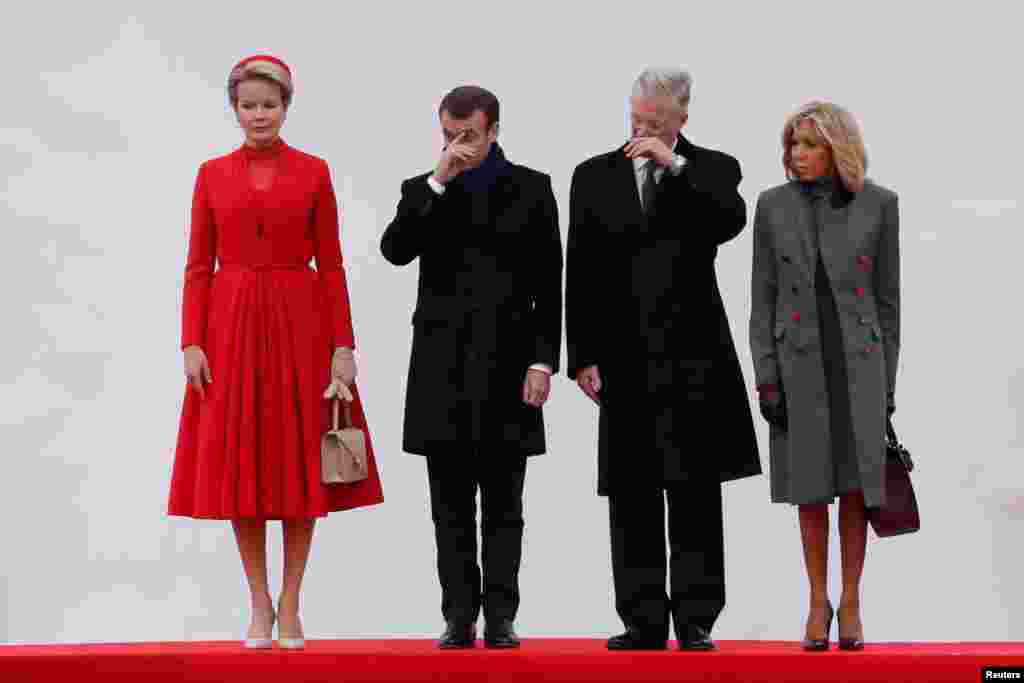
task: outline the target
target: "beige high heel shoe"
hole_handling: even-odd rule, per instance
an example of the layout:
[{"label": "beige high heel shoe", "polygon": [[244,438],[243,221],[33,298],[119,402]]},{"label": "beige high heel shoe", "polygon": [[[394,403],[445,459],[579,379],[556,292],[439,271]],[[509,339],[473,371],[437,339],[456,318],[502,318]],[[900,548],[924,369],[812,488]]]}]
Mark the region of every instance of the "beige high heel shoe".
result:
[{"label": "beige high heel shoe", "polygon": [[280,631],[280,621],[278,621],[278,646],[283,649],[302,650],[305,646],[305,640],[302,631],[301,621],[298,616],[296,618],[299,625],[299,632],[296,634],[285,634]]},{"label": "beige high heel shoe", "polygon": [[274,625],[276,621],[276,613],[272,609],[270,631],[265,635],[260,635],[252,637],[247,636],[242,646],[247,649],[270,649],[272,646],[272,636]]}]

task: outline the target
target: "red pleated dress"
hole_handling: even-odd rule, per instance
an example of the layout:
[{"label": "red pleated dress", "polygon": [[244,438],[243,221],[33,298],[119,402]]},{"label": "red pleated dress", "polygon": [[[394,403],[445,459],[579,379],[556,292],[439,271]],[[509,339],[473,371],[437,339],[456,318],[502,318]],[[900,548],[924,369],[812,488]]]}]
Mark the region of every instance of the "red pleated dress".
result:
[{"label": "red pleated dress", "polygon": [[287,519],[321,517],[331,512],[382,503],[382,490],[358,389],[353,385],[352,423],[364,430],[370,455],[368,479],[354,484],[321,483],[320,437],[331,425],[331,402],[322,398],[330,379],[332,353],[337,346],[355,347],[350,306],[340,248],[338,210],[327,163],[277,140],[270,148],[256,150],[247,146],[201,165],[195,185],[183,298],[182,348],[197,344],[206,353],[213,381],[205,387],[205,399],[186,384],[167,510],[170,515],[212,519]]}]

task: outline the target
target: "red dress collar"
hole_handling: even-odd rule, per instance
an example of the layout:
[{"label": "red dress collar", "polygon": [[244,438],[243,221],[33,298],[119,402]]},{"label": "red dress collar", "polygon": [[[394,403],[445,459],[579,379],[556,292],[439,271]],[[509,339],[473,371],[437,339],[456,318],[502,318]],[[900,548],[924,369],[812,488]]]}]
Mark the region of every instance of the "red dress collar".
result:
[{"label": "red dress collar", "polygon": [[247,161],[276,159],[287,146],[279,136],[270,145],[260,148],[255,148],[243,143],[240,152]]}]

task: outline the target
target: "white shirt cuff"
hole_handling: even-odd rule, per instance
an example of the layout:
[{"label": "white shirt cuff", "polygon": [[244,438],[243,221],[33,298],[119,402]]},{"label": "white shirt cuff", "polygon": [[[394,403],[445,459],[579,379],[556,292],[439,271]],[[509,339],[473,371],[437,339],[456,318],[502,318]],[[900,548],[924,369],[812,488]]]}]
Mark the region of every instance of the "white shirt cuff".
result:
[{"label": "white shirt cuff", "polygon": [[553,374],[553,369],[548,364],[542,363],[535,363],[528,368],[534,370],[539,370],[549,375]]},{"label": "white shirt cuff", "polygon": [[431,188],[436,194],[441,195],[445,192],[445,187],[434,179],[432,175],[427,177],[427,182]]}]

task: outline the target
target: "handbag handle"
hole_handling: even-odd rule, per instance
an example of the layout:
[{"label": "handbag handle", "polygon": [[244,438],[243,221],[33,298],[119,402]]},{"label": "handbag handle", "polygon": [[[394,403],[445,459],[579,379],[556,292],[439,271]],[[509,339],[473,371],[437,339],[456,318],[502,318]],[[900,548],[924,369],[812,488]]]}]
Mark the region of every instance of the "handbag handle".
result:
[{"label": "handbag handle", "polygon": [[[333,413],[332,421],[333,425],[333,431],[339,431],[339,404],[343,402],[339,397],[335,396],[332,403]],[[347,427],[355,427],[352,420],[350,403],[348,401],[344,401],[344,409],[346,424]]]},{"label": "handbag handle", "polygon": [[891,417],[887,417],[886,432],[887,438],[890,443],[897,444],[899,443],[892,422]]},{"label": "handbag handle", "polygon": [[890,448],[893,449],[908,472],[913,471],[914,467],[913,461],[908,450],[900,444],[893,426],[891,416],[887,418],[887,424],[886,428],[887,440]]}]

